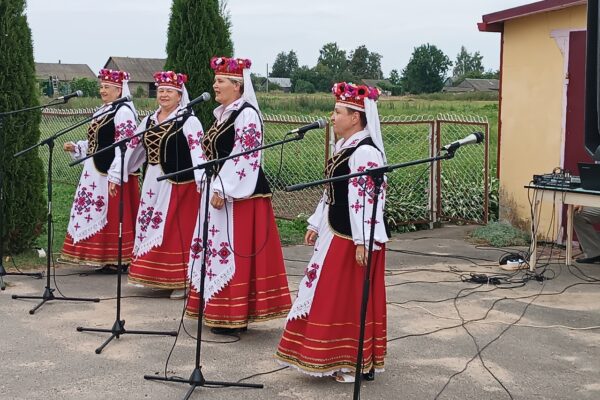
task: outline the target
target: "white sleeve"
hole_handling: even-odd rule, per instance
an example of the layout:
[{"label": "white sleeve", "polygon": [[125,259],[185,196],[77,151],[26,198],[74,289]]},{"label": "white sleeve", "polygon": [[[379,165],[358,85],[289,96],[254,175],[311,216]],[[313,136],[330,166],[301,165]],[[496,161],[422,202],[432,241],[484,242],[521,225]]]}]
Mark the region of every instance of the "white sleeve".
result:
[{"label": "white sleeve", "polygon": [[[261,164],[261,150],[225,161],[217,177],[215,177],[214,192],[218,192],[219,196],[228,200],[246,198],[253,194],[255,189]],[[245,108],[238,116],[234,123],[235,134],[234,145],[231,154],[235,154],[261,146],[263,141],[263,133],[260,118],[254,109],[250,108]]]},{"label": "white sleeve", "polygon": [[311,230],[317,233],[319,233],[318,227],[320,226],[320,222],[324,217],[327,218],[324,214],[326,203],[326,191],[324,191],[321,197],[319,202],[316,207],[314,213],[307,219],[308,225],[307,229]]},{"label": "white sleeve", "polygon": [[71,142],[69,142],[75,144],[75,148],[73,152],[69,152],[69,153],[73,160],[78,160],[83,158],[87,156],[88,144],[88,140],[83,140],[75,143]]},{"label": "white sleeve", "polygon": [[[135,116],[129,107],[121,106],[117,111],[114,118],[115,131],[114,136],[115,142],[134,135],[137,127]],[[115,156],[109,169],[109,181],[113,182],[113,177],[120,177],[120,163],[121,151],[119,147],[115,147],[114,152]]]},{"label": "white sleeve", "polygon": [[[188,146],[190,150],[192,165],[195,166],[206,162],[206,158],[201,146],[201,142],[204,135],[203,128],[198,118],[194,116],[190,116],[186,121],[183,127],[183,132],[187,140]],[[195,169],[194,174],[196,183],[200,186],[203,180],[204,174],[204,170]]]},{"label": "white sleeve", "polygon": [[[350,178],[348,186],[348,195],[350,219],[353,240],[355,244],[368,244],[371,226],[372,222],[371,219],[374,201],[374,190],[375,186],[371,177],[365,176]],[[375,147],[367,145],[359,146],[349,159],[350,174],[360,172],[383,165],[383,159],[381,154]],[[375,222],[375,241],[382,243],[387,242],[388,238],[385,229],[383,213],[385,198],[385,193],[386,185],[384,181],[380,192]]]},{"label": "white sleeve", "polygon": [[[145,160],[146,154],[144,147],[141,143],[142,139],[141,137],[136,137],[127,143],[127,146],[124,159],[124,164],[125,170],[123,176],[123,181],[128,182],[129,175],[139,169]],[[145,130],[147,119],[150,117],[145,117],[143,121],[135,129],[135,122],[132,120],[132,126],[129,126],[126,119],[121,130],[117,129],[115,133],[115,138],[120,137],[130,137]],[[108,180],[113,183],[120,184],[120,148],[115,148],[115,158],[108,172]],[[115,118],[115,124],[117,125],[116,116]],[[120,111],[126,107],[121,107]]]}]

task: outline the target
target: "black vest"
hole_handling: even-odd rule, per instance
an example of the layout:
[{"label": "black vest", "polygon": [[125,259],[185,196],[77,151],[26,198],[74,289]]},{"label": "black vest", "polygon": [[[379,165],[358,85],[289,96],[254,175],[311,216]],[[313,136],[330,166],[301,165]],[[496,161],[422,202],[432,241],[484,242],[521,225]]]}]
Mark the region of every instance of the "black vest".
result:
[{"label": "black vest", "polygon": [[[161,165],[163,173],[168,174],[192,167],[192,161],[188,142],[183,131],[183,127],[190,115],[186,115],[181,118],[162,125],[156,125],[153,120],[149,117],[146,123],[146,129],[151,129],[144,134],[143,142],[147,153],[147,162],[151,165]],[[178,175],[168,180],[173,183],[186,183],[194,181],[194,173],[191,171],[186,173]]]},{"label": "black vest", "polygon": [[[125,106],[129,108],[126,104],[119,104],[115,111],[104,115],[98,119],[92,121],[88,129],[88,146],[87,155],[93,154],[111,145],[115,142],[115,127],[114,118],[120,107]],[[96,169],[102,174],[107,174],[108,170],[113,162],[115,155],[114,151],[106,151],[106,152],[93,156],[93,161]]]},{"label": "black vest", "polygon": [[[327,192],[328,216],[328,222],[334,233],[340,236],[352,239],[352,233],[350,221],[350,209],[348,199],[348,180],[342,180],[328,183],[326,187]],[[357,146],[342,150],[328,160],[326,170],[326,177],[330,178],[350,174],[349,160],[350,156],[362,145],[368,145],[376,147],[371,138],[368,137],[359,142]]]},{"label": "black vest", "polygon": [[[235,140],[235,130],[234,123],[236,119],[245,108],[249,107],[256,111],[256,109],[246,101],[239,109],[233,112],[226,121],[220,124],[215,121],[209,130],[205,134],[201,142],[202,148],[208,161],[217,159],[229,156],[234,148]],[[255,189],[252,195],[266,195],[271,194],[270,188],[262,167],[263,166],[259,166],[258,178]],[[216,174],[220,171],[223,166],[224,162],[221,162],[216,165]],[[264,130],[261,124],[261,128],[264,138]]]}]

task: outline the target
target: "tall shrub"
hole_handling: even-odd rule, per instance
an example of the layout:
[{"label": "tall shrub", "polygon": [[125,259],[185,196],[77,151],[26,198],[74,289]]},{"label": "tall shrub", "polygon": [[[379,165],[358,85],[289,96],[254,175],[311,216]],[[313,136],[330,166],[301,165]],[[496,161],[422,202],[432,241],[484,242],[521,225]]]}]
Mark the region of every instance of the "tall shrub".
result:
[{"label": "tall shrub", "polygon": [[[186,87],[192,99],[206,92],[211,93],[214,75],[210,65],[210,59],[214,56],[231,56],[233,52],[233,46],[230,36],[230,23],[225,14],[225,7],[221,7],[219,0],[174,0],[172,4],[168,33],[166,69],[187,74],[189,79]],[[213,101],[196,106],[195,112],[205,128],[212,123],[213,118],[212,109],[217,104]]]},{"label": "tall shrub", "polygon": [[[30,111],[1,118],[2,125],[0,129],[0,174],[3,178],[3,199],[0,205],[2,209],[2,228],[5,250],[13,254],[28,248],[40,233],[46,208],[43,194],[44,182],[44,171],[37,150],[15,159],[13,154],[38,142],[39,136],[40,111]],[[31,34],[25,14],[25,0],[1,0],[0,8],[0,113],[21,109],[38,105],[38,86],[36,81]]]}]

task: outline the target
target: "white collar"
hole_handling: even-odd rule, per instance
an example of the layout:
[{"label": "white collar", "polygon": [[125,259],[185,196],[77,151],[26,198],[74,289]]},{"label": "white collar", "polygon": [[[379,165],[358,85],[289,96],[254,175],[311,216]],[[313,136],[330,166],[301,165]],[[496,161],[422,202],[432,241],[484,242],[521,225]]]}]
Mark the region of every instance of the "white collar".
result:
[{"label": "white collar", "polygon": [[336,143],[335,150],[336,153],[344,149],[348,148],[355,147],[365,138],[370,136],[369,130],[365,129],[355,133],[347,139],[342,138]]},{"label": "white collar", "polygon": [[232,112],[239,110],[245,101],[243,98],[241,98],[226,106],[221,105],[214,109],[213,113],[217,121],[220,123],[226,120]]},{"label": "white collar", "polygon": [[[182,107],[179,104],[168,116],[165,120],[168,119],[174,118],[179,111],[180,111]],[[160,106],[150,117],[154,122],[158,123],[158,119],[157,119],[159,111],[160,111]]]}]

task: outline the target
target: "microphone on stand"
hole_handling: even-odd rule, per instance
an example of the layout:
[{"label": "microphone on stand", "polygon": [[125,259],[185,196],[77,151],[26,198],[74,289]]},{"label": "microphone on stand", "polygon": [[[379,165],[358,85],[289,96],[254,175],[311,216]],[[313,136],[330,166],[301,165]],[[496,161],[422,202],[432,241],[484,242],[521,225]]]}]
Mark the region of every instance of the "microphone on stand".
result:
[{"label": "microphone on stand", "polygon": [[185,108],[189,109],[198,104],[203,102],[208,101],[211,99],[211,95],[207,92],[204,92],[199,96],[188,103]]},{"label": "microphone on stand", "polygon": [[320,119],[312,123],[295,129],[289,131],[286,135],[293,134],[303,135],[305,133],[310,130],[317,129],[321,129],[325,127],[326,123],[324,119]]},{"label": "microphone on stand", "polygon": [[80,90],[78,90],[74,92],[67,95],[58,97],[56,100],[61,100],[65,103],[67,103],[69,99],[70,99],[74,97],[81,97],[83,96],[83,92]]},{"label": "microphone on stand", "polygon": [[442,151],[443,150],[450,152],[454,151],[460,147],[465,145],[481,143],[484,139],[484,134],[480,132],[476,132],[469,135],[462,139],[453,142],[442,147]]},{"label": "microphone on stand", "polygon": [[122,97],[112,102],[107,103],[106,105],[109,106],[115,106],[122,103],[128,102],[132,100],[132,97],[129,95]]}]

